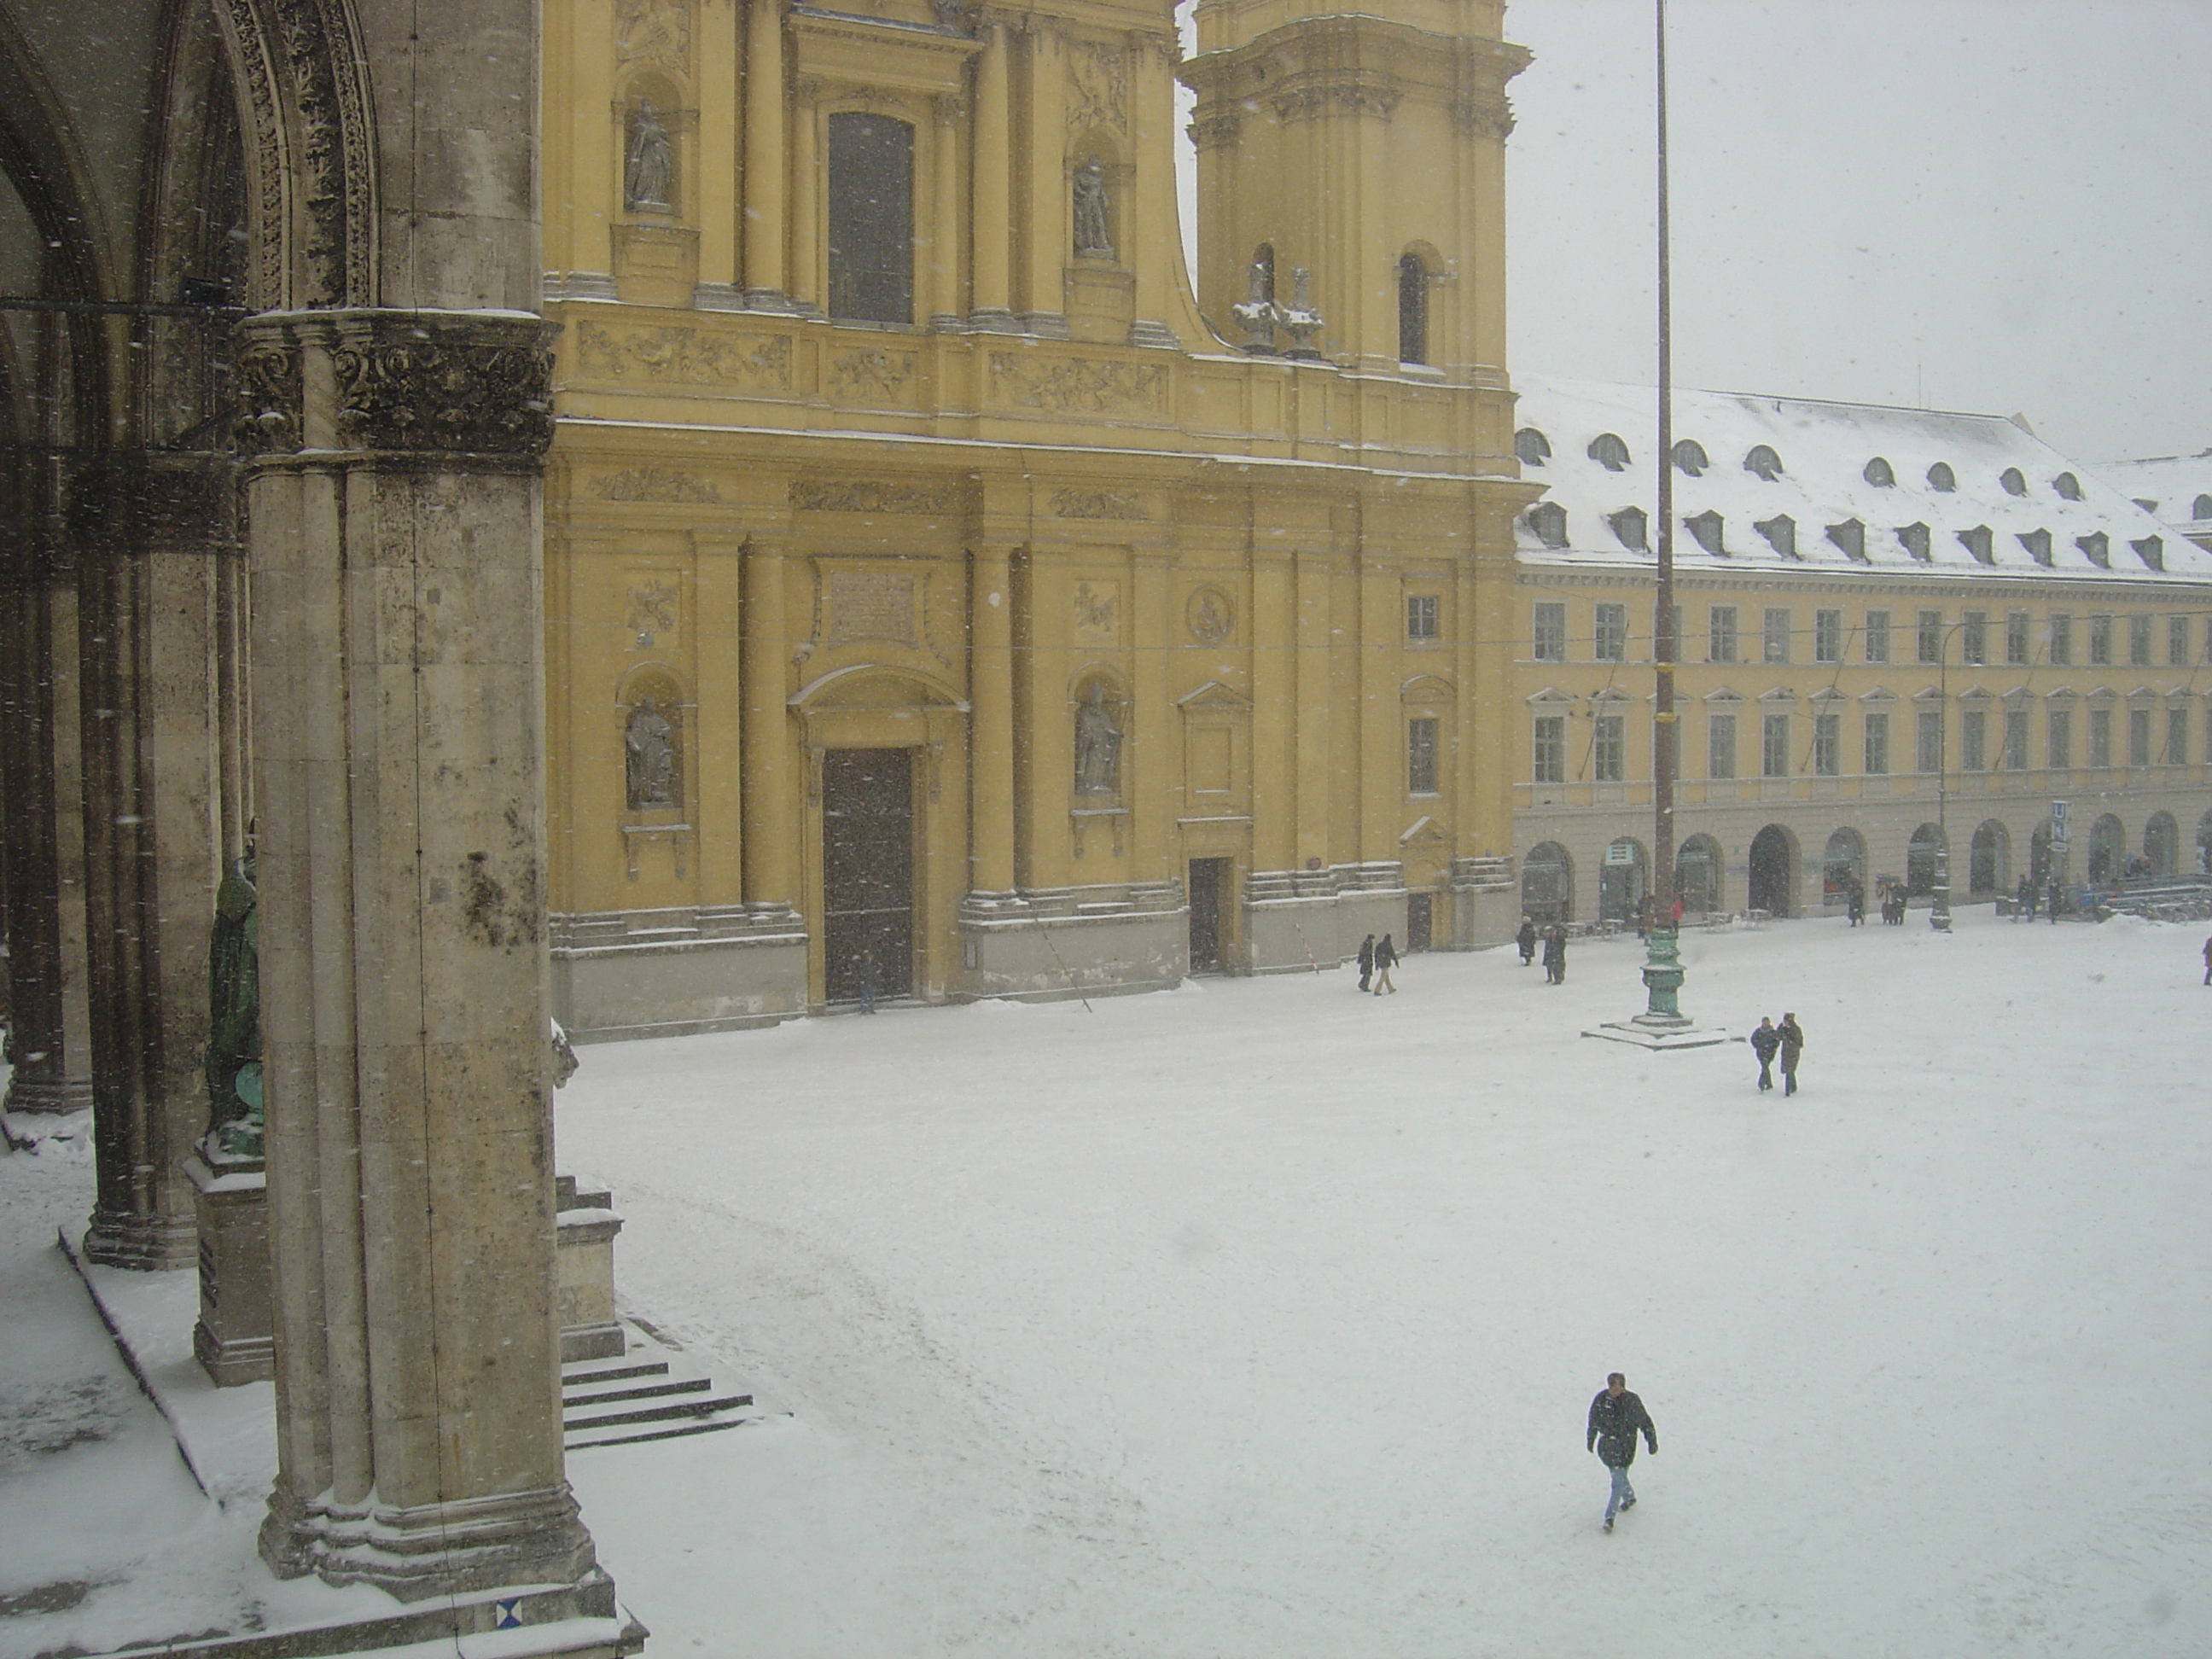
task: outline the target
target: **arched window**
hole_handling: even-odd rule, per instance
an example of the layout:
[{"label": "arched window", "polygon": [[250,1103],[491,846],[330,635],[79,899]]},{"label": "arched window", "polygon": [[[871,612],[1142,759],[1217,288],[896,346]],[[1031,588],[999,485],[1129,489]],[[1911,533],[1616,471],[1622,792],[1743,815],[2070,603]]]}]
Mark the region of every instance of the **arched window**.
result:
[{"label": "arched window", "polygon": [[1928,469],[1926,478],[1930,488],[1939,493],[1954,493],[1956,488],[1955,473],[1948,464],[1938,461]]},{"label": "arched window", "polygon": [[2015,496],[2025,496],[2027,492],[2027,480],[2021,471],[2016,468],[2007,468],[2000,476],[2001,487],[2009,495]]},{"label": "arched window", "polygon": [[1770,446],[1761,444],[1753,447],[1747,454],[1743,463],[1744,470],[1766,481],[1776,481],[1784,471],[1778,453]]},{"label": "arched window", "polygon": [[1674,465],[1686,476],[1699,477],[1710,465],[1709,457],[1696,441],[1686,439],[1677,441],[1671,454]]},{"label": "arched window", "polygon": [[1867,463],[1863,471],[1863,477],[1870,486],[1885,489],[1895,487],[1895,475],[1891,464],[1884,457],[1875,456]]},{"label": "arched window", "polygon": [[1619,472],[1626,469],[1631,462],[1631,453],[1624,441],[1612,432],[1605,432],[1595,438],[1588,447],[1587,454],[1609,471]]},{"label": "arched window", "polygon": [[2192,517],[2195,521],[2212,520],[2212,494],[2201,494],[2196,497],[2192,508]]},{"label": "arched window", "polygon": [[873,113],[840,111],[829,117],[829,311],[833,319],[908,325],[913,319],[914,272],[913,213],[914,130],[907,122]]},{"label": "arched window", "polygon": [[2082,499],[2081,487],[2077,476],[2069,471],[2058,474],[2052,482],[2054,490],[2062,499],[2078,501]]},{"label": "arched window", "polygon": [[1399,358],[1401,362],[1424,364],[1430,362],[1428,344],[1428,274],[1419,254],[1408,252],[1402,256],[1398,264]]},{"label": "arched window", "polygon": [[1540,467],[1546,465],[1552,453],[1552,448],[1545,434],[1534,428],[1523,428],[1516,432],[1514,438],[1515,453],[1519,462],[1525,466]]},{"label": "arched window", "polygon": [[1526,519],[1529,527],[1547,548],[1564,549],[1568,544],[1566,515],[1564,508],[1555,502],[1543,501],[1536,504],[1528,510]]}]

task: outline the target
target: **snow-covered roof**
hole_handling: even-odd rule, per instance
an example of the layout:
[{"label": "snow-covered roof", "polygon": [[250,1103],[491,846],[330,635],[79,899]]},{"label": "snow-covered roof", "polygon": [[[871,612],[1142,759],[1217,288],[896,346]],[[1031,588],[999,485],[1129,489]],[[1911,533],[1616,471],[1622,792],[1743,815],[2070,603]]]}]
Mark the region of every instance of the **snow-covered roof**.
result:
[{"label": "snow-covered roof", "polygon": [[[2100,472],[2070,460],[2007,417],[1677,388],[1672,421],[1677,453],[1693,444],[1707,461],[1698,476],[1674,475],[1677,570],[1864,569],[1882,576],[1985,574],[2021,580],[2212,582],[2212,556],[2142,508]],[[1526,563],[1651,565],[1656,538],[1656,392],[1648,387],[1516,375],[1523,479],[1547,486],[1547,496],[1516,521],[1519,556]],[[1718,554],[1700,544],[1717,517]],[[1532,430],[1549,453],[1531,465]],[[1637,525],[1626,508],[1643,515],[1642,548],[1636,547]]]},{"label": "snow-covered roof", "polygon": [[2095,471],[2129,497],[2148,506],[2148,510],[2192,536],[2212,536],[2212,448],[2191,456],[2150,458],[2093,464]]}]

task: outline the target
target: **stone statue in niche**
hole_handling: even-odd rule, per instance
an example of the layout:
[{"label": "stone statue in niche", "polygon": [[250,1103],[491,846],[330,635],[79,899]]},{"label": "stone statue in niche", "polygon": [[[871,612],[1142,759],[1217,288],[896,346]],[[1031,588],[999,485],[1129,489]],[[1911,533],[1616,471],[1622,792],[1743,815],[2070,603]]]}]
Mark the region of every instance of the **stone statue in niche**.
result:
[{"label": "stone statue in niche", "polygon": [[1076,255],[1079,257],[1112,258],[1115,253],[1109,235],[1108,190],[1104,169],[1097,157],[1092,155],[1073,176],[1073,213]]},{"label": "stone statue in niche", "polygon": [[676,758],[673,726],[659,711],[653,696],[643,697],[629,716],[625,733],[628,805],[633,810],[677,806],[675,790]]},{"label": "stone statue in niche", "polygon": [[641,99],[629,115],[625,157],[625,201],[628,210],[672,212],[673,152],[669,133],[648,100]]},{"label": "stone statue in niche", "polygon": [[1103,683],[1093,682],[1087,699],[1078,709],[1075,736],[1075,787],[1079,794],[1114,795],[1119,788],[1119,758],[1124,734],[1115,725],[1106,703]]},{"label": "stone statue in niche", "polygon": [[263,1091],[258,963],[258,890],[255,879],[256,840],[250,828],[243,856],[228,865],[220,882],[210,948],[209,977],[210,1028],[203,1062],[210,1104],[210,1126],[202,1146],[210,1163],[258,1161],[263,1157]]}]

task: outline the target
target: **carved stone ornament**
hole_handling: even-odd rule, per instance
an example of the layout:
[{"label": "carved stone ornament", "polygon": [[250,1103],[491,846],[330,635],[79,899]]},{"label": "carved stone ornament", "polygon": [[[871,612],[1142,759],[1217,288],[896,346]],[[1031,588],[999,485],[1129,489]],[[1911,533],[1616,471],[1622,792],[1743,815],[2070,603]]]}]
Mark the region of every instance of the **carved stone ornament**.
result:
[{"label": "carved stone ornament", "polygon": [[591,494],[609,501],[712,504],[720,501],[714,484],[666,467],[643,465],[597,477],[590,486]]},{"label": "carved stone ornament", "polygon": [[344,441],[359,447],[380,451],[535,459],[549,447],[553,431],[551,394],[553,326],[532,319],[461,314],[395,312],[341,314],[331,361],[338,394],[337,426]]},{"label": "carved stone ornament", "polygon": [[1079,644],[1109,646],[1117,642],[1120,584],[1110,580],[1085,580],[1075,583],[1073,596],[1073,635]]},{"label": "carved stone ornament", "polygon": [[615,42],[617,58],[625,61],[650,61],[680,66],[689,58],[691,29],[690,9],[687,0],[615,0]]},{"label": "carved stone ornament", "polygon": [[902,397],[916,368],[915,353],[870,349],[836,354],[830,362],[825,386],[830,396],[846,399],[875,397],[892,399]]},{"label": "carved stone ornament", "polygon": [[242,457],[294,451],[300,447],[302,397],[298,348],[290,340],[249,337],[242,343],[235,360],[239,406],[234,428],[235,442]]},{"label": "carved stone ornament", "polygon": [[1079,706],[1075,720],[1075,745],[1074,790],[1078,794],[1110,796],[1117,794],[1120,783],[1120,761],[1123,734],[1106,702],[1104,683],[1093,680],[1086,698]]},{"label": "carved stone ornament", "polygon": [[1076,257],[1112,259],[1115,251],[1110,235],[1107,178],[1104,168],[1095,155],[1073,173],[1072,185],[1072,212]]},{"label": "carved stone ornament", "polygon": [[1149,518],[1140,497],[1133,492],[1061,489],[1054,491],[1051,498],[1051,511],[1055,517],[1077,520],[1140,521]]},{"label": "carved stone ornament", "polygon": [[628,626],[634,635],[637,649],[651,648],[662,635],[674,635],[678,625],[678,607],[681,594],[680,581],[648,582],[629,589]]},{"label": "carved stone ornament", "polygon": [[672,807],[678,805],[677,795],[675,728],[651,696],[646,696],[633,708],[626,722],[624,738],[628,806],[634,811]]},{"label": "carved stone ornament", "polygon": [[625,206],[631,212],[669,213],[674,197],[674,148],[667,129],[648,99],[641,99],[628,115],[625,149]]},{"label": "carved stone ornament", "polygon": [[942,483],[915,483],[860,480],[814,481],[799,479],[789,485],[788,501],[793,510],[825,512],[929,515],[956,514],[962,510],[962,493],[957,486]]},{"label": "carved stone ornament", "polygon": [[989,359],[994,393],[1006,401],[1052,412],[1097,413],[1156,413],[1163,407],[1168,386],[1168,370],[1162,366],[995,351]]},{"label": "carved stone ornament", "polygon": [[1072,43],[1068,53],[1070,126],[1079,131],[1092,128],[1127,131],[1128,53],[1124,48],[1079,40]]},{"label": "carved stone ornament", "polygon": [[1229,637],[1234,628],[1234,611],[1229,598],[1219,588],[1204,587],[1193,593],[1187,605],[1186,619],[1191,635],[1205,645],[1218,645]]},{"label": "carved stone ornament", "polygon": [[791,341],[782,335],[763,337],[676,326],[611,328],[589,321],[576,325],[579,364],[587,374],[626,380],[634,374],[652,381],[714,387],[728,390],[787,390],[790,380]]}]

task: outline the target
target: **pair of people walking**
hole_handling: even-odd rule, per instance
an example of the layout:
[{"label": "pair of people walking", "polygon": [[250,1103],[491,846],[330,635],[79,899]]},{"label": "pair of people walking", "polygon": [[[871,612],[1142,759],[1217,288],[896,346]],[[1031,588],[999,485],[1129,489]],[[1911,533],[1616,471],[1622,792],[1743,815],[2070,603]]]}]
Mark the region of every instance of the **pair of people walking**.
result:
[{"label": "pair of people walking", "polygon": [[1400,960],[1390,933],[1386,933],[1378,944],[1372,933],[1365,936],[1359,948],[1357,959],[1360,972],[1358,991],[1367,993],[1371,989],[1375,994],[1395,994],[1395,988],[1390,979],[1390,970]]},{"label": "pair of people walking", "polygon": [[1793,1013],[1786,1012],[1778,1028],[1770,1017],[1763,1017],[1749,1040],[1760,1066],[1757,1086],[1762,1092],[1773,1087],[1771,1073],[1778,1060],[1784,1077],[1785,1098],[1796,1091],[1796,1074],[1805,1036]]}]

